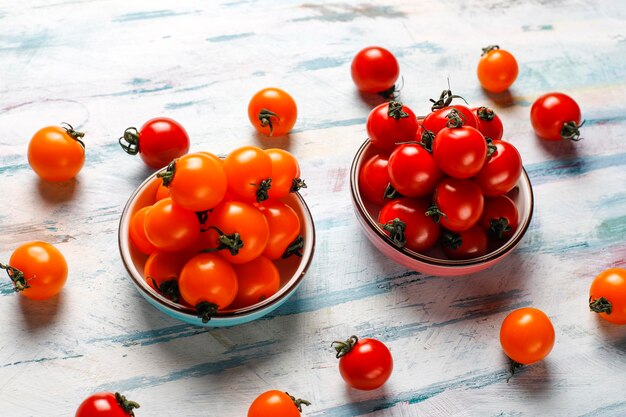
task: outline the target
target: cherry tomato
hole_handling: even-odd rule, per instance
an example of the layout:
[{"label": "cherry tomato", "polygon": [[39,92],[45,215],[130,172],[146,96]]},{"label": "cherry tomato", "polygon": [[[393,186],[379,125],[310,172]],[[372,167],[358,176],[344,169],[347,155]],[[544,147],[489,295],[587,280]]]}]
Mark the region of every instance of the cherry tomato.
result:
[{"label": "cherry tomato", "polygon": [[172,200],[177,204],[190,211],[199,212],[211,209],[221,202],[227,190],[227,179],[221,161],[202,153],[191,153],[174,160],[165,171],[160,172],[158,176],[163,178],[163,182],[169,189]]},{"label": "cherry tomato", "polygon": [[397,147],[390,155],[388,165],[388,174],[390,182],[394,189],[403,196],[410,197],[421,197],[431,194],[443,176],[432,155],[422,146],[418,144],[404,144]]},{"label": "cherry tomato", "polygon": [[445,254],[452,259],[470,259],[479,257],[487,253],[488,245],[488,239],[484,230],[480,226],[476,225],[466,230],[456,233],[454,232],[444,231],[443,249]]},{"label": "cherry tomato", "polygon": [[127,128],[122,137],[120,137],[119,142],[124,151],[132,155],[139,153],[143,161],[151,168],[158,169],[168,165],[173,160],[184,155],[188,152],[190,144],[188,135],[182,125],[172,119],[163,117],[150,119],[141,127],[139,131],[133,127]]},{"label": "cherry tomato", "polygon": [[47,181],[66,181],[75,177],[81,169],[84,163],[85,157],[85,148],[82,140],[84,133],[75,131],[70,124],[65,127],[51,126],[43,128],[36,132],[29,142],[28,151],[28,161],[31,167],[38,176]]},{"label": "cherry tomato", "polygon": [[580,140],[581,114],[579,106],[571,97],[562,93],[554,92],[542,95],[534,102],[531,108],[530,115],[532,125],[535,132],[540,138],[550,141],[558,141],[563,139]]},{"label": "cherry tomato", "polygon": [[31,299],[38,300],[47,299],[56,295],[61,291],[67,279],[68,267],[65,258],[57,248],[45,242],[39,241],[33,241],[21,245],[13,251],[7,266],[0,263],[0,269],[5,269],[14,286],[14,290]]},{"label": "cherry tomato", "polygon": [[118,393],[102,392],[91,395],[82,402],[76,412],[75,417],[134,417],[135,415],[133,410],[141,406],[135,402],[128,400],[122,395]]},{"label": "cherry tomato", "polygon": [[375,339],[369,338],[358,339],[355,335],[345,342],[335,341],[333,345],[337,353],[336,357],[339,358],[339,368],[341,375],[346,383],[352,387],[361,390],[371,390],[379,388],[387,381],[391,374],[393,369],[393,360],[390,352],[385,344]]},{"label": "cherry tomato", "polygon": [[230,263],[218,255],[211,253],[201,253],[188,260],[181,270],[178,282],[181,297],[188,303],[196,308],[199,317],[205,324],[218,311],[222,310],[229,306],[236,297],[238,289],[238,279],[235,271]]},{"label": "cherry tomato", "polygon": [[462,126],[458,127],[447,127],[441,130],[437,134],[433,143],[433,153],[434,161],[441,170],[448,175],[456,178],[467,179],[477,174],[483,167],[487,158],[487,143],[483,135],[477,129],[467,126]]},{"label": "cherry tomato", "polygon": [[281,258],[289,246],[298,236],[300,232],[300,221],[296,212],[288,205],[279,201],[268,200],[256,206],[265,217],[269,227],[269,236],[267,244],[262,254],[272,260]]},{"label": "cherry tomato", "polygon": [[593,281],[590,290],[590,295],[589,302],[591,310],[599,314],[604,319],[612,323],[619,324],[626,324],[626,269],[620,268],[610,268],[600,273]]},{"label": "cherry tomato", "polygon": [[504,195],[493,197],[489,197],[485,198],[485,203],[483,213],[479,222],[484,231],[498,239],[506,239],[510,238],[518,227],[518,219],[519,217],[517,208],[514,202],[508,197]]},{"label": "cherry tomato", "polygon": [[435,223],[425,214],[430,205],[429,201],[425,199],[400,198],[391,201],[384,205],[379,214],[378,221],[389,235],[398,247],[404,247],[416,252],[422,252],[432,247],[438,241],[440,233],[440,228],[439,224]]},{"label": "cherry tomato", "polygon": [[379,149],[385,151],[390,152],[395,148],[398,143],[414,141],[419,127],[415,113],[408,107],[397,101],[391,101],[379,105],[372,110],[368,116],[366,123],[367,132],[371,143]]},{"label": "cherry tomato", "polygon": [[477,117],[468,106],[455,104],[434,110],[426,116],[422,122],[422,127],[435,135],[448,126],[449,119],[448,115],[453,109],[458,112],[463,122],[463,125],[475,128],[479,127]]},{"label": "cherry tomato", "polygon": [[175,252],[163,252],[159,251],[151,254],[146,261],[144,267],[144,276],[147,283],[154,289],[160,292],[167,298],[175,302],[180,302],[180,294],[178,286],[178,279],[183,267],[190,257],[187,253]]},{"label": "cherry tomato", "polygon": [[555,334],[553,326],[547,315],[543,312],[535,308],[520,308],[510,313],[504,320],[501,326],[500,333],[500,341],[506,355],[515,362],[526,365],[536,362],[544,358],[549,354],[553,347],[555,339]]},{"label": "cherry tomato", "polygon": [[394,85],[399,75],[399,65],[394,55],[388,50],[384,48],[375,46],[371,46],[363,49],[357,53],[353,59],[351,66],[351,75],[354,82],[359,90],[368,93],[382,93],[394,91]]},{"label": "cherry tomato", "polygon": [[161,180],[156,192],[155,197],[155,201],[170,197],[170,195],[169,188],[164,185],[163,186],[163,181]]},{"label": "cherry tomato", "polygon": [[456,232],[467,230],[476,224],[480,218],[482,214],[484,206],[484,198],[479,186],[471,180],[452,178],[446,178],[439,183],[435,190],[434,197],[434,207],[428,211],[427,215],[432,216],[434,220],[439,222],[444,227],[449,230]]},{"label": "cherry tomato", "polygon": [[214,208],[207,221],[209,240],[212,244],[212,249],[217,250],[220,256],[232,263],[240,264],[249,262],[262,254],[266,247],[270,236],[270,229],[267,219],[260,210],[253,206],[242,202],[230,201],[221,204]]},{"label": "cherry tomato", "polygon": [[508,89],[516,79],[518,74],[518,65],[514,56],[506,50],[501,49],[496,44],[483,48],[483,52],[479,61],[477,69],[477,75],[480,83],[485,90],[495,93],[499,93]]},{"label": "cherry tomato", "polygon": [[276,390],[270,390],[258,396],[250,406],[246,417],[300,417],[302,409],[301,410],[302,405],[311,405],[307,400],[296,399],[288,394],[288,393]]},{"label": "cherry tomato", "polygon": [[520,154],[514,146],[508,142],[502,141],[494,141],[493,144],[497,149],[487,160],[483,168],[473,179],[480,187],[484,195],[491,197],[505,194],[515,187],[521,175],[522,169],[522,163]]},{"label": "cherry tomato", "polygon": [[385,154],[379,153],[369,158],[362,166],[359,172],[359,184],[360,191],[364,198],[369,201],[378,205],[383,205],[385,201],[385,194],[390,181],[388,170],[388,158]]},{"label": "cherry tomato", "polygon": [[478,130],[482,133],[485,138],[489,138],[493,141],[501,139],[503,134],[503,125],[500,118],[491,108],[484,106],[476,108],[471,108],[472,112],[476,115],[478,123]]},{"label": "cherry tomato", "polygon": [[280,136],[288,134],[295,124],[297,117],[297,107],[293,98],[286,92],[278,88],[270,87],[261,90],[254,94],[249,103],[248,108],[248,116],[251,123],[258,132],[267,136]]},{"label": "cherry tomato", "polygon": [[275,148],[265,150],[271,160],[272,170],[271,179],[271,187],[268,192],[269,198],[276,199],[282,198],[286,196],[291,192],[295,192],[302,188],[306,188],[305,182],[300,179],[300,168],[297,160],[290,152],[280,149]]},{"label": "cherry tomato", "polygon": [[198,239],[200,232],[200,225],[197,217],[195,213],[185,209],[173,202],[171,198],[166,198],[156,202],[147,213],[144,222],[145,231],[147,239],[151,243],[157,248],[163,251],[173,252],[180,251],[188,247]]},{"label": "cherry tomato", "polygon": [[156,247],[151,243],[146,236],[145,227],[145,220],[147,213],[153,206],[145,206],[136,212],[131,219],[129,234],[131,241],[139,251],[144,254],[148,255],[156,251]]},{"label": "cherry tomato", "polygon": [[228,190],[233,195],[247,202],[263,201],[269,197],[268,191],[271,187],[272,165],[271,157],[261,149],[253,146],[245,146],[234,150],[225,158],[223,167],[227,177]]},{"label": "cherry tomato", "polygon": [[276,293],[280,286],[280,275],[278,270],[272,261],[262,255],[245,264],[234,264],[232,265],[236,272],[238,279],[238,291],[235,299],[228,308],[232,309],[238,309],[254,305],[270,297]]}]

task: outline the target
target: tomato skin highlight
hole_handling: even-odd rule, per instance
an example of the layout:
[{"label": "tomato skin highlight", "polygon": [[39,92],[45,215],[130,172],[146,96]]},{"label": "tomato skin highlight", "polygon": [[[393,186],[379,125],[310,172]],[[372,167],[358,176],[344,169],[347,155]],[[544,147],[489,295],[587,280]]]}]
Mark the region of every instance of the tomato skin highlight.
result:
[{"label": "tomato skin highlight", "polygon": [[[606,312],[604,308],[599,314],[602,318],[612,323],[622,325],[626,324],[626,269],[622,268],[610,268],[603,271],[594,278],[590,288],[590,307],[595,302],[603,298],[606,302],[610,303],[610,313]],[[597,311],[597,309],[592,308],[592,311]]]},{"label": "tomato skin highlight", "polygon": [[244,146],[234,150],[228,154],[224,161],[223,168],[227,177],[228,191],[230,194],[246,202],[260,201],[258,194],[259,188],[262,182],[271,178],[272,174],[272,161],[269,155],[260,148],[252,146]]},{"label": "tomato skin highlight", "polygon": [[517,77],[518,73],[518,65],[514,56],[509,52],[505,50],[497,48],[489,51],[483,54],[479,61],[477,69],[477,75],[480,83],[485,90],[494,93],[500,93],[505,91],[513,84]]},{"label": "tomato skin highlight", "polygon": [[389,181],[396,191],[402,195],[408,197],[422,197],[431,194],[439,182],[443,178],[443,174],[430,153],[419,144],[404,144],[397,147],[391,154],[388,161],[388,171]]},{"label": "tomato skin highlight", "polygon": [[351,75],[355,84],[360,91],[367,93],[379,93],[387,91],[394,87],[394,85],[399,75],[399,65],[397,60],[393,54],[388,50],[384,48],[376,46],[370,46],[359,51],[355,56],[351,64]]},{"label": "tomato skin highlight", "polygon": [[359,173],[359,185],[360,191],[364,198],[369,201],[378,205],[383,205],[385,201],[385,192],[390,182],[388,170],[388,155],[380,153],[371,157],[363,164]]},{"label": "tomato skin highlight", "polygon": [[276,390],[270,390],[260,395],[253,401],[248,410],[247,417],[300,417],[301,414],[291,397],[284,392]]},{"label": "tomato skin highlight", "polygon": [[468,126],[462,126],[457,128],[450,128],[446,127],[438,132],[433,143],[433,157],[437,165],[443,172],[452,177],[463,179],[469,178],[477,174],[483,167],[487,158],[487,143],[484,137],[479,131],[472,127]]},{"label": "tomato skin highlight", "polygon": [[139,408],[139,404],[126,400],[126,398],[117,393],[103,392],[93,394],[87,398],[81,403],[76,412],[75,417],[129,417],[134,416],[133,408]]},{"label": "tomato skin highlight", "polygon": [[9,259],[9,266],[23,272],[25,282],[29,287],[19,291],[24,296],[30,299],[37,300],[42,300],[50,298],[58,294],[62,289],[66,282],[68,273],[68,267],[64,256],[57,248],[50,244],[42,241],[31,241],[23,244],[16,248]]},{"label": "tomato skin highlight", "polygon": [[[296,103],[292,96],[282,89],[274,87],[269,87],[261,90],[254,94],[249,103],[248,108],[248,116],[251,123],[256,130],[260,133],[267,136],[283,136],[290,132],[296,122],[298,113]],[[259,118],[263,111],[268,111],[272,113],[265,116],[265,123]]]},{"label": "tomato skin highlight", "polygon": [[341,376],[348,385],[359,390],[373,390],[382,386],[389,378],[393,370],[393,359],[389,350],[385,344],[375,339],[369,338],[364,338],[358,340],[354,346],[350,351],[339,359],[339,368]]},{"label": "tomato skin highlight", "polygon": [[520,308],[510,313],[504,320],[501,326],[500,335],[500,339],[502,347],[506,355],[515,362],[526,365],[539,361],[546,357],[552,349],[555,341],[555,334],[553,325],[547,315],[543,312],[535,308]]},{"label": "tomato skin highlight", "polygon": [[449,177],[441,181],[435,190],[434,202],[441,213],[439,220],[440,224],[447,229],[456,232],[460,232],[468,229],[475,225],[481,217],[484,206],[484,198],[479,186],[471,180],[465,179],[458,179]]},{"label": "tomato skin highlight", "polygon": [[54,182],[60,182],[69,180],[75,177],[83,167],[85,156],[85,150],[78,140],[74,139],[65,128],[57,126],[49,126],[41,129],[34,134],[29,143],[27,154],[28,154],[28,162],[35,173],[44,180]]},{"label": "tomato skin highlight", "polygon": [[173,160],[184,155],[188,152],[190,144],[188,134],[182,125],[176,121],[172,119],[164,117],[159,117],[148,120],[139,130],[139,154],[145,164],[154,169],[158,169],[167,165]]},{"label": "tomato skin highlight", "polygon": [[[531,123],[536,134],[542,139],[549,141],[559,141],[563,139],[562,131],[566,123],[572,123],[577,126],[581,126],[581,112],[577,103],[569,96],[565,94],[557,92],[551,92],[543,95],[536,99],[531,108],[530,113]],[[570,139],[578,140],[578,134],[576,134]]]},{"label": "tomato skin highlight", "polygon": [[193,257],[186,262],[181,271],[179,278],[179,287],[181,296],[186,302],[195,307],[204,302],[217,305],[217,311],[222,310],[229,306],[236,297],[238,289],[238,282],[236,273],[232,265],[221,257],[211,253],[202,253]]},{"label": "tomato skin highlight", "polygon": [[158,249],[165,251],[172,252],[180,251],[188,247],[198,239],[200,234],[200,225],[197,217],[195,213],[185,209],[178,205],[170,198],[165,198],[154,203],[146,215],[144,222],[145,231],[148,241]]},{"label": "tomato skin highlight", "polygon": [[271,175],[272,181],[268,194],[270,199],[279,199],[287,196],[291,191],[293,185],[293,181],[300,178],[300,168],[297,159],[290,153],[282,149],[273,148],[271,149],[266,149],[265,151],[271,159],[272,171]]},{"label": "tomato skin highlight", "polygon": [[492,197],[505,194],[512,190],[516,185],[521,175],[522,169],[522,162],[520,154],[513,144],[503,141],[494,141],[492,145],[496,146],[496,150],[487,160],[480,172],[479,172],[472,178],[480,187],[485,196]]}]

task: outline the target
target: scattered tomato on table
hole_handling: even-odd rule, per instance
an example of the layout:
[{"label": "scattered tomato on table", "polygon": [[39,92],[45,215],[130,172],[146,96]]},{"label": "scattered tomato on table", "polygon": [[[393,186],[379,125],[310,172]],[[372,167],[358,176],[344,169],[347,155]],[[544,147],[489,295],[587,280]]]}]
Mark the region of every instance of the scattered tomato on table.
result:
[{"label": "scattered tomato on table", "polygon": [[505,354],[514,362],[514,366],[531,364],[539,361],[545,358],[553,348],[555,340],[555,331],[550,319],[544,312],[538,309],[529,307],[515,310],[508,315],[502,323],[500,331],[500,341]]},{"label": "scattered tomato on table", "polygon": [[352,336],[345,341],[336,341],[331,344],[336,349],[336,356],[339,360],[339,368],[341,376],[347,384],[356,389],[363,390],[373,390],[382,386],[389,378],[393,370],[393,358],[387,346],[379,340],[371,338],[366,338],[360,339],[356,336]]},{"label": "scattered tomato on table", "polygon": [[76,412],[75,417],[135,417],[134,409],[141,407],[138,403],[129,400],[124,396],[119,393],[103,392],[93,394],[84,400],[80,405]]},{"label": "scattered tomato on table", "polygon": [[270,87],[261,90],[254,94],[249,103],[248,108],[248,116],[251,123],[258,132],[267,136],[282,136],[288,134],[292,129],[296,122],[298,113],[296,102],[290,94],[280,88]]},{"label": "scattered tomato on table", "polygon": [[531,108],[530,115],[532,126],[536,134],[542,139],[549,141],[571,140],[576,141],[580,140],[580,128],[584,122],[581,123],[581,112],[580,108],[574,99],[567,95],[559,92],[551,92],[543,95],[536,99]]},{"label": "scattered tomato on table", "polygon": [[491,45],[482,49],[482,54],[477,67],[477,73],[479,81],[485,90],[494,93],[500,93],[506,90],[513,84],[517,77],[518,73],[518,65],[514,56],[509,52],[501,48],[497,45]]},{"label": "scattered tomato on table", "polygon": [[30,140],[28,148],[28,162],[35,173],[44,180],[55,182],[67,181],[75,177],[79,172],[83,166],[85,159],[85,146],[83,141],[84,133],[75,130],[71,125],[64,123],[63,126],[51,126],[45,127],[37,131]]},{"label": "scattered tomato on table", "polygon": [[388,50],[382,47],[376,46],[371,46],[363,49],[358,52],[353,59],[351,65],[351,76],[358,90],[367,93],[378,93],[387,97],[391,96],[396,91],[395,83],[399,75],[399,65],[395,56]]},{"label": "scattered tomato on table", "polygon": [[305,400],[295,398],[288,393],[276,390],[271,390],[261,394],[253,401],[248,410],[247,417],[300,417],[302,410],[302,405],[310,406],[310,402]]},{"label": "scattered tomato on table", "polygon": [[590,309],[604,319],[612,323],[622,325],[626,324],[626,269],[622,268],[610,268],[603,271],[595,277],[591,285],[590,291],[589,304]]}]

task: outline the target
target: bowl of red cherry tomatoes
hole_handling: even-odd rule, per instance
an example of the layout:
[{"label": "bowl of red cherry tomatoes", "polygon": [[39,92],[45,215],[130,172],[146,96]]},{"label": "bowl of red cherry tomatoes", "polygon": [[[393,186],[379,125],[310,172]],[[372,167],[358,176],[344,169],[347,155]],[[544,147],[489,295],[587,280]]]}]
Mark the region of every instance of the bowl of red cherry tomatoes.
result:
[{"label": "bowl of red cherry tomatoes", "polygon": [[371,111],[366,124],[368,138],[357,151],[350,172],[352,201],[359,222],[368,239],[386,256],[410,269],[430,275],[449,276],[470,274],[490,267],[502,260],[519,244],[530,224],[533,210],[533,195],[531,183],[523,167],[521,157],[515,146],[502,138],[503,132],[502,122],[492,109],[485,107],[475,108],[451,103],[453,97],[448,89],[434,104],[432,113],[418,119],[410,108],[394,100],[379,105]]},{"label": "bowl of red cherry tomatoes", "polygon": [[215,327],[238,325],[260,318],[282,305],[300,285],[313,257],[315,241],[315,230],[310,211],[298,190],[306,185],[300,178],[300,169],[295,156],[281,149],[262,149],[252,146],[243,146],[221,158],[209,152],[199,152],[183,155],[150,176],[131,195],[121,215],[118,238],[121,257],[134,285],[148,302],[171,317],[196,325]]}]

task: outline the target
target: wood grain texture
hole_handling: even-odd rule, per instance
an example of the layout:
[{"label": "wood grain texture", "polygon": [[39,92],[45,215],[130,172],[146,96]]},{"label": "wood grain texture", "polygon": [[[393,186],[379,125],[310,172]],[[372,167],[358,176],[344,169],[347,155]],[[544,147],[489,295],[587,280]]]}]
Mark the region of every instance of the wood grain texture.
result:
[{"label": "wood grain texture", "polygon": [[[54,244],[65,254],[71,271],[62,295],[45,302],[33,302],[14,294],[6,278],[0,284],[0,412],[2,416],[71,416],[82,399],[96,390],[118,390],[142,404],[138,416],[243,416],[255,396],[269,389],[283,389],[313,402],[304,415],[341,417],[490,416],[626,416],[626,330],[598,320],[586,307],[591,278],[608,266],[626,266],[626,102],[626,10],[620,2],[593,0],[474,0],[349,2],[249,1],[28,1],[0,3],[0,183],[4,201],[0,213],[0,260],[6,260],[17,245],[37,238]],[[194,150],[224,153],[242,144],[285,147],[298,157],[309,188],[303,193],[314,216],[318,237],[315,258],[300,289],[283,307],[259,321],[232,328],[210,330],[186,325],[168,318],[148,305],[133,288],[117,253],[117,225],[125,200],[151,171],[122,152],[116,141],[125,128],[159,115],[171,116],[187,127]],[[378,99],[359,96],[349,76],[350,60],[360,48],[374,44],[388,47],[399,58],[404,83],[400,98],[420,114],[427,112],[430,97],[438,96],[449,78],[453,89],[473,104],[493,105],[504,121],[505,137],[519,148],[534,187],[536,205],[532,224],[520,246],[506,261],[485,272],[466,277],[446,278],[419,275],[385,259],[362,235],[350,203],[348,172],[355,151],[365,139],[365,118]],[[26,143],[39,127],[64,121],[86,131],[87,162],[75,181],[62,184],[41,183],[27,165]],[[499,325],[509,311],[526,305],[542,309],[553,319],[558,341],[546,361],[524,368],[507,383],[508,368],[498,340]],[[384,388],[371,392],[350,391],[340,378],[329,342],[353,334],[377,337],[389,345],[395,360],[394,374]],[[542,143],[529,128],[529,107],[537,96],[552,89],[568,93],[580,103],[586,121],[581,142],[575,143]],[[247,121],[246,106],[253,92],[272,84],[291,92],[299,105],[299,119],[289,139],[270,140],[257,136]],[[508,94],[486,95],[474,75],[481,47],[495,42],[515,53],[521,73]]]}]

